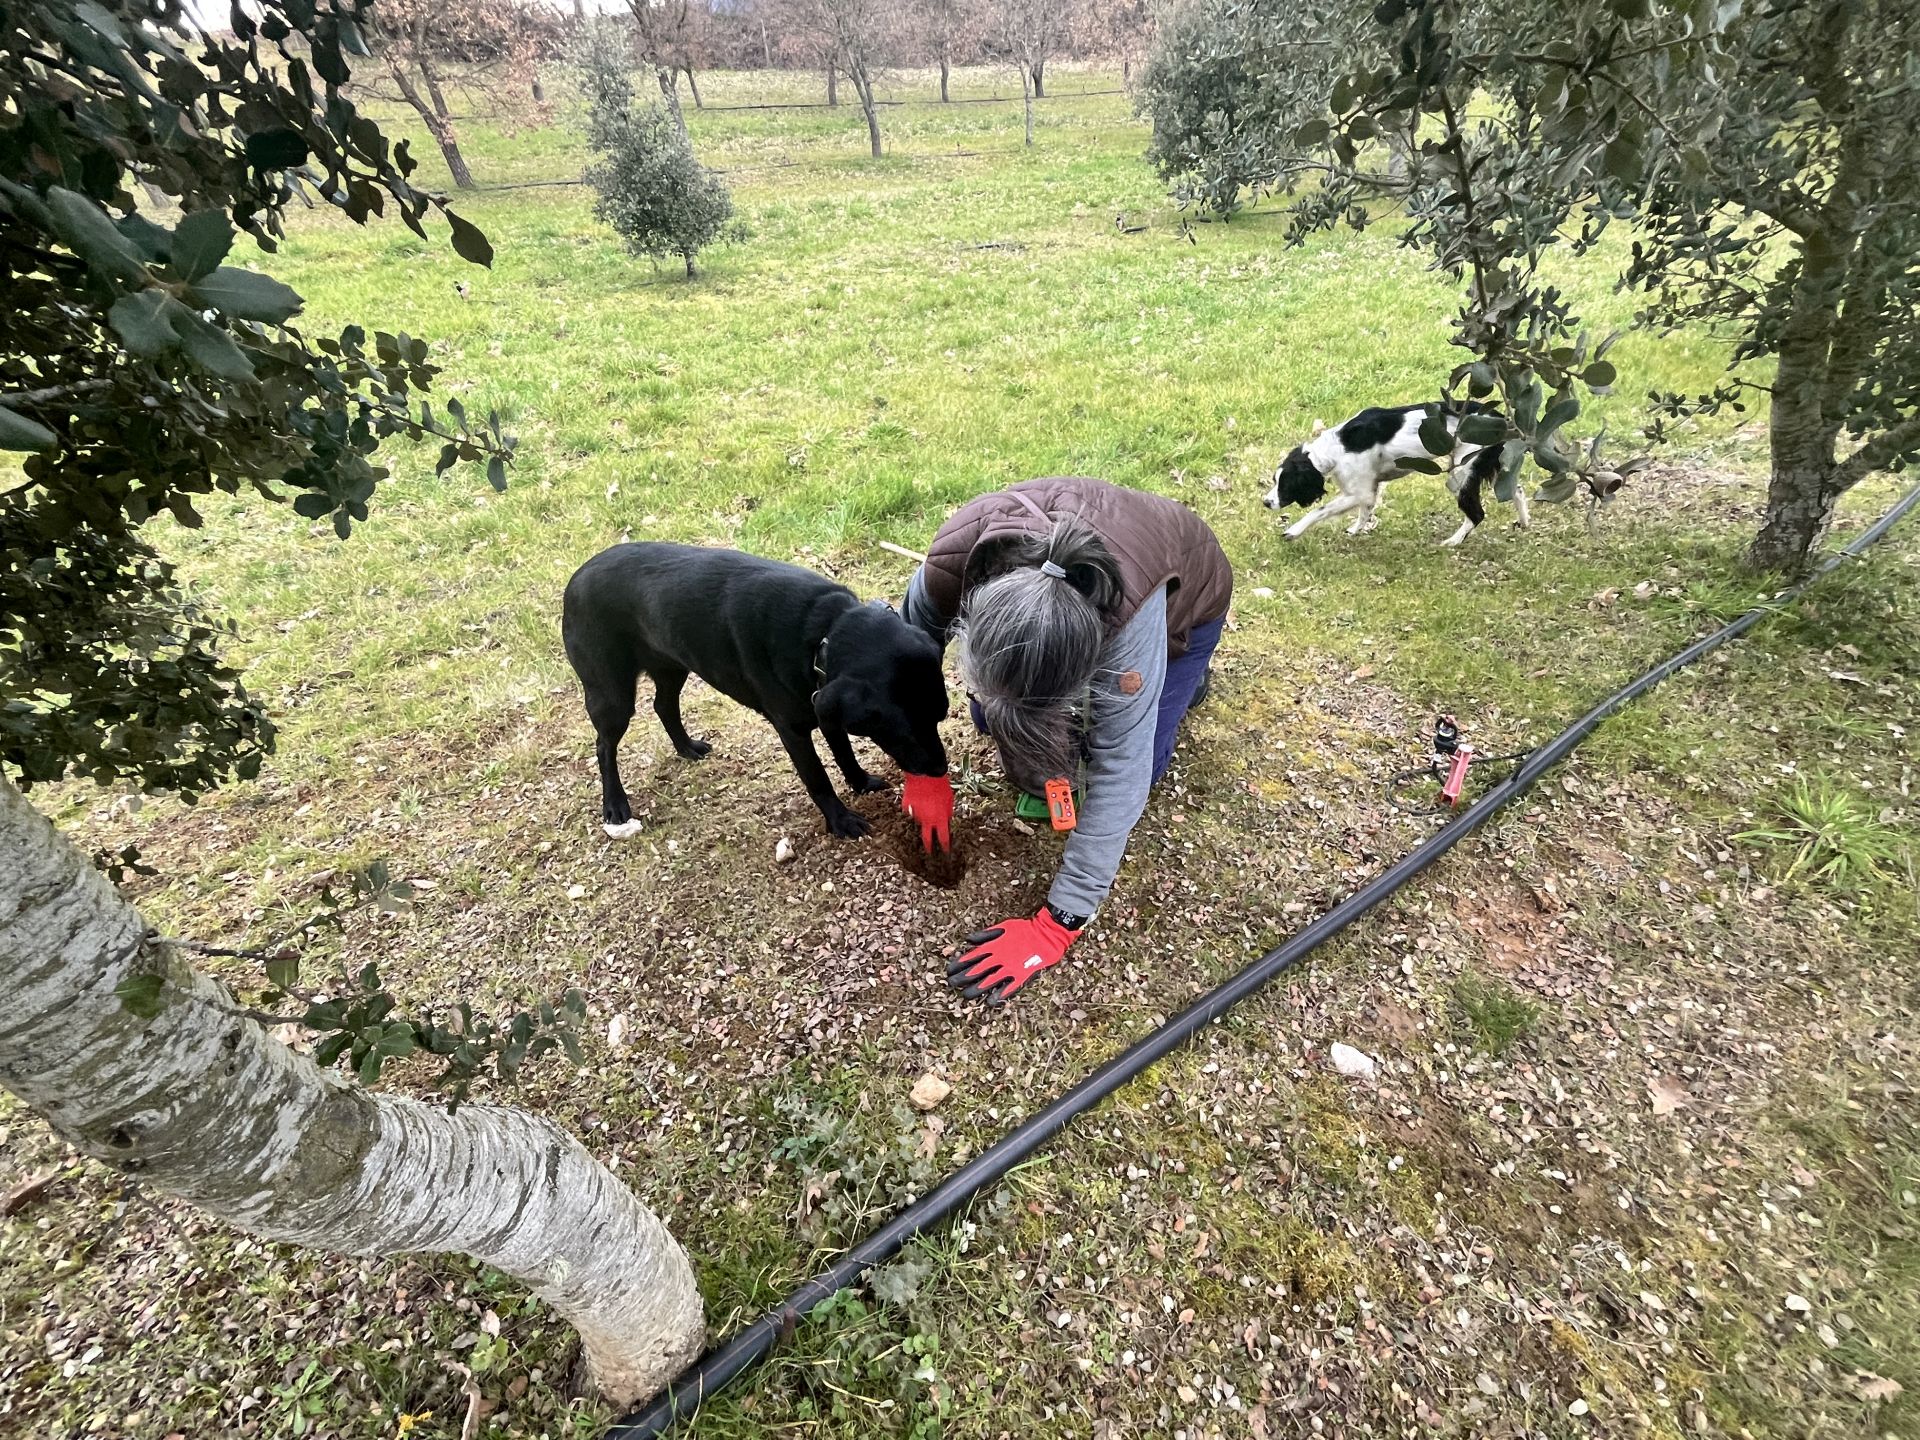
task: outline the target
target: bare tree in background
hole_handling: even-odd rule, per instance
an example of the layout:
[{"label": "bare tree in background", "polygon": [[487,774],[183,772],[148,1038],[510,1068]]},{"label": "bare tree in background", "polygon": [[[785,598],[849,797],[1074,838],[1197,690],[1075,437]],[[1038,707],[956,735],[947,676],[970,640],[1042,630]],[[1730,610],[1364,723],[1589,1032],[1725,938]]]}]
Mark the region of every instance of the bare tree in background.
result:
[{"label": "bare tree in background", "polygon": [[1069,45],[1073,29],[1075,0],[987,0],[992,12],[991,34],[1008,58],[1022,70],[1023,92],[1028,101],[1027,144],[1031,145],[1031,99],[1045,97],[1044,80],[1046,62]]},{"label": "bare tree in background", "polygon": [[860,100],[868,128],[872,156],[877,159],[883,154],[873,83],[897,26],[893,0],[794,0],[788,12],[828,71],[829,103],[835,103],[834,76],[836,68],[847,76]]},{"label": "bare tree in background", "polygon": [[948,103],[951,67],[957,63],[966,63],[977,56],[988,23],[983,0],[913,0],[905,12],[908,45],[915,59],[932,59],[940,70],[940,101]]},{"label": "bare tree in background", "polygon": [[1147,51],[1157,30],[1157,6],[1154,0],[1092,0],[1077,6],[1071,23],[1073,52],[1082,56],[1117,57],[1121,63],[1123,84],[1130,85],[1133,61]]},{"label": "bare tree in background", "polygon": [[691,0],[627,0],[633,20],[633,45],[638,61],[653,72],[666,109],[680,132],[687,133],[678,91],[678,76],[685,73],[697,107],[701,104],[693,67],[705,61],[709,8]]},{"label": "bare tree in background", "polygon": [[1064,46],[1068,36],[1068,0],[991,0],[991,37],[1002,54],[1021,75],[1025,116],[1025,144],[1033,144],[1033,99],[1044,98],[1043,79],[1045,62]]},{"label": "bare tree in background", "polygon": [[[371,31],[379,59],[401,99],[414,110],[440,150],[456,187],[473,188],[476,182],[459,145],[449,93],[458,94],[467,110],[510,121],[538,115],[541,104],[536,67],[553,34],[554,16],[509,0],[381,0]],[[383,88],[377,84],[367,87],[377,94]]]}]

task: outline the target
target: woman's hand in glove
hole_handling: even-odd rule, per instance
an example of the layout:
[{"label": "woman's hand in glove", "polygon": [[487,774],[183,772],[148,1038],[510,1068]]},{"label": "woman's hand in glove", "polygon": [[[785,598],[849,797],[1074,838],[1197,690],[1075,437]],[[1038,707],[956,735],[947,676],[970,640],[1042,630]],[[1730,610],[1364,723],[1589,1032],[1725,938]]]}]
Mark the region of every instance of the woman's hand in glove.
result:
[{"label": "woman's hand in glove", "polygon": [[985,997],[990,1005],[1000,1005],[1035,974],[1056,964],[1082,932],[1063,926],[1044,905],[1031,919],[1013,918],[966,937],[970,950],[949,964],[948,985],[963,990],[967,998]]},{"label": "woman's hand in glove", "polygon": [[945,776],[926,776],[909,772],[904,774],[902,805],[907,814],[918,822],[923,846],[929,855],[936,853],[936,841],[950,852],[952,848],[951,823],[955,800],[950,780]]}]

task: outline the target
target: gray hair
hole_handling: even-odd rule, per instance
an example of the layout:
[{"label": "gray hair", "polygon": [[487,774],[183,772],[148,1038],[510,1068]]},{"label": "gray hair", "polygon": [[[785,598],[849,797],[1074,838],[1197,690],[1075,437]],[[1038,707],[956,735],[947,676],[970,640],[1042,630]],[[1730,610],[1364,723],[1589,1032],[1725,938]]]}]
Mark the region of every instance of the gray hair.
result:
[{"label": "gray hair", "polygon": [[1081,728],[1075,712],[1092,680],[1106,640],[1108,622],[1123,593],[1119,569],[1107,547],[1085,520],[1071,516],[1056,520],[1050,532],[1000,540],[974,570],[978,578],[967,593],[955,630],[964,685],[982,710],[986,731],[996,740],[1009,779],[1036,793],[1049,777],[1073,778]]}]

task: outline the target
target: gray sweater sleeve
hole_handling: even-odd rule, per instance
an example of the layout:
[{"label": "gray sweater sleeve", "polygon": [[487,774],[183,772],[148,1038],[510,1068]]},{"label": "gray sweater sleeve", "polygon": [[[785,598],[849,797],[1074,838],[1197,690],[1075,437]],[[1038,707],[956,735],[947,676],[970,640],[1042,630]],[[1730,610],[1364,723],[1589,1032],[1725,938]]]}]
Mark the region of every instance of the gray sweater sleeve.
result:
[{"label": "gray sweater sleeve", "polygon": [[[1075,830],[1067,837],[1063,859],[1047,898],[1056,909],[1074,915],[1091,915],[1107,897],[1121,863],[1130,834],[1146,805],[1151,779],[1157,719],[1168,659],[1166,592],[1164,586],[1146,601],[1131,621],[1109,640],[1094,681],[1086,783]],[[1131,695],[1121,686],[1122,677],[1137,673],[1140,683]]]}]

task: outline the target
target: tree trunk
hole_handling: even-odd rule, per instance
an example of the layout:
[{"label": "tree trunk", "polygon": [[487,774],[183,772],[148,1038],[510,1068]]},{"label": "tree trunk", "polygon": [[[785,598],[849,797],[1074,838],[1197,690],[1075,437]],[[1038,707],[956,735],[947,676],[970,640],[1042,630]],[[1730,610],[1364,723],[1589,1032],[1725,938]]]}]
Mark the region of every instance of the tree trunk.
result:
[{"label": "tree trunk", "polygon": [[1044,98],[1044,59],[1034,61],[1031,67],[1032,94],[1034,98]]},{"label": "tree trunk", "polygon": [[696,276],[695,251],[682,251],[686,275],[691,278]]},{"label": "tree trunk", "polygon": [[764,68],[772,69],[772,62],[769,33],[765,22],[762,18],[759,22],[760,36],[762,41],[763,59]]},{"label": "tree trunk", "polygon": [[687,78],[691,94],[697,109],[704,109],[703,102],[693,69],[689,67],[683,67],[683,72]]},{"label": "tree trunk", "polygon": [[1806,569],[1814,550],[1831,524],[1841,491],[1833,485],[1833,466],[1786,462],[1776,456],[1770,475],[1766,517],[1749,550],[1748,563],[1756,569],[1794,573]]},{"label": "tree trunk", "polygon": [[939,64],[940,72],[940,98],[943,103],[950,103],[949,88],[950,64],[948,58],[943,54],[940,58]]},{"label": "tree trunk", "polygon": [[421,72],[427,86],[428,93],[436,113],[442,121],[451,124],[451,111],[440,85],[438,76],[430,61],[422,54],[419,61]]},{"label": "tree trunk", "polygon": [[[259,1024],[238,1015],[225,988],[191,971],[174,948],[154,939],[139,913],[0,775],[0,989],[10,998],[0,1018],[0,1080],[70,1143],[119,1171],[262,1238],[364,1256],[457,1250],[521,1279],[578,1329],[594,1384],[616,1405],[630,1405],[669,1382],[705,1338],[702,1305],[685,1255],[660,1221],[578,1143],[546,1119],[508,1108],[470,1104],[451,1114],[440,1106],[365,1090],[269,1038]],[[115,989],[131,978],[164,976],[157,1015],[142,1020],[127,1009]]]},{"label": "tree trunk", "polygon": [[879,159],[883,154],[881,137],[871,78],[862,64],[851,68],[849,73],[862,106],[869,134],[872,158]]},{"label": "tree trunk", "polygon": [[1823,387],[1831,359],[1835,324],[1846,273],[1846,258],[1824,233],[1805,238],[1790,311],[1780,332],[1769,414],[1770,478],[1766,518],[1749,551],[1749,563],[1759,569],[1800,571],[1809,563],[1813,549],[1830,524],[1842,487],[1834,483],[1839,422],[1824,414]]},{"label": "tree trunk", "polygon": [[454,182],[461,189],[475,189],[475,181],[460,151],[451,122],[421,95],[404,67],[395,59],[389,59],[389,68],[403,97],[418,114],[440,150]]},{"label": "tree trunk", "polygon": [[688,133],[677,90],[677,77],[673,68],[665,65],[656,65],[655,70],[657,82],[667,108],[676,128],[684,138]]},{"label": "tree trunk", "polygon": [[584,22],[586,18],[586,14],[584,6],[584,0],[573,0],[573,14],[576,21]]},{"label": "tree trunk", "polygon": [[839,103],[837,88],[837,76],[836,67],[830,63],[826,68],[827,104],[832,107],[837,107]]},{"label": "tree trunk", "polygon": [[1034,89],[1030,73],[1022,66],[1023,97],[1025,128],[1025,145],[1030,148],[1033,143],[1033,109]]},{"label": "tree trunk", "polygon": [[1131,75],[1131,66],[1130,53],[1123,53],[1123,87],[1130,85]]}]

